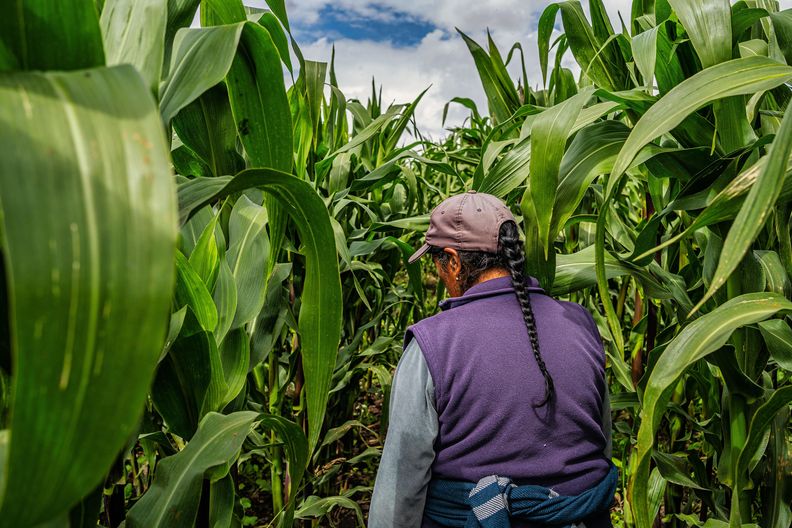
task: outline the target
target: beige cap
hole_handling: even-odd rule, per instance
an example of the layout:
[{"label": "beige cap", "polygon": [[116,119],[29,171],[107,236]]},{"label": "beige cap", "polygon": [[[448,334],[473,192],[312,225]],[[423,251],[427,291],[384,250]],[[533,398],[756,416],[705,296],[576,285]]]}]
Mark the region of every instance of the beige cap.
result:
[{"label": "beige cap", "polygon": [[408,263],[413,263],[422,256],[433,246],[443,248],[452,248],[457,250],[480,251],[497,254],[500,226],[507,221],[516,221],[508,207],[495,196],[470,190],[465,193],[449,197],[438,205],[430,214],[430,224],[423,246],[408,259]]}]

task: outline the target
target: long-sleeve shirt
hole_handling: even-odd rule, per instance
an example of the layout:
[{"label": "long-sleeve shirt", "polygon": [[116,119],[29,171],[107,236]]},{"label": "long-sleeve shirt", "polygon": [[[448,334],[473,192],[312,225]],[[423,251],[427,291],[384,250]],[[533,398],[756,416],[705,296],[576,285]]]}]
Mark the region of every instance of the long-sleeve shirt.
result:
[{"label": "long-sleeve shirt", "polygon": [[[413,339],[408,344],[397,366],[391,390],[389,426],[372,497],[369,515],[369,528],[416,528],[421,526],[428,487],[431,477],[431,468],[435,456],[434,445],[439,429],[435,398],[434,382],[419,344]],[[611,459],[611,422],[610,405],[607,389],[602,404],[602,428],[606,438],[605,458]]]}]

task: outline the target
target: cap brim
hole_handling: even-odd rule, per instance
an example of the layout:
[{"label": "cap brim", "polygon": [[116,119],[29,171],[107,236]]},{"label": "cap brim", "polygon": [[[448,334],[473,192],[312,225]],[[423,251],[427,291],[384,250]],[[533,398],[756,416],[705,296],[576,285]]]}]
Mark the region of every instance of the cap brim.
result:
[{"label": "cap brim", "polygon": [[416,261],[429,251],[430,247],[428,244],[424,243],[418,250],[409,257],[408,262],[410,265]]}]

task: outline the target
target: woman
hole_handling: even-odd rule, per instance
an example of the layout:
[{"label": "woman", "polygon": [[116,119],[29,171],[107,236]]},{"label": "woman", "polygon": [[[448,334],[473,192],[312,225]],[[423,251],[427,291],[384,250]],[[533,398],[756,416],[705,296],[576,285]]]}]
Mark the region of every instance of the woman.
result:
[{"label": "woman", "polygon": [[578,304],[551,299],[534,278],[523,276],[525,257],[514,217],[504,203],[492,195],[470,191],[444,200],[432,213],[425,243],[410,259],[411,263],[429,252],[451,297],[440,304],[442,311],[411,326],[406,332],[404,352],[394,377],[390,407],[390,423],[372,498],[369,519],[369,528],[457,526],[584,526],[588,528],[611,527],[608,510],[613,498],[618,473],[610,462],[610,415],[604,371],[604,350],[592,316]]}]

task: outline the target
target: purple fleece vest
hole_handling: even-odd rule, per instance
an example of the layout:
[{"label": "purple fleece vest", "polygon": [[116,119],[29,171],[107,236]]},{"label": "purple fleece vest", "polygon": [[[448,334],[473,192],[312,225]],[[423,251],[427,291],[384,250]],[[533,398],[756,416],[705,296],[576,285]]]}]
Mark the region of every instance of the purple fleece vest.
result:
[{"label": "purple fleece vest", "polygon": [[516,484],[537,484],[552,488],[562,495],[575,495],[598,483],[608,472],[609,466],[603,452],[607,441],[601,427],[601,406],[605,388],[603,347],[592,316],[578,304],[554,299],[546,295],[532,276],[528,286],[536,321],[541,353],[555,384],[555,396],[549,405],[537,409],[531,405],[542,400],[545,384],[534,357],[520,307],[509,277],[489,280],[473,286],[461,297],[449,299],[440,304],[443,311],[408,328],[405,343],[413,336],[421,347],[434,382],[439,431],[435,446],[436,457],[432,467],[433,476],[475,482],[490,474],[510,477]]}]

